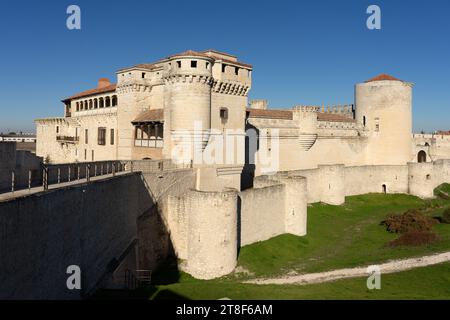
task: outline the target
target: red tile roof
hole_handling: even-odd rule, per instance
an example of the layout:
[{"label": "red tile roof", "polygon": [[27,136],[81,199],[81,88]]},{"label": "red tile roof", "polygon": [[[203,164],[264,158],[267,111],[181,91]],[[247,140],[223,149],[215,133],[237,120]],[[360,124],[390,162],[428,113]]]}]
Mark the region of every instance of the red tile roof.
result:
[{"label": "red tile roof", "polygon": [[273,110],[261,109],[253,109],[249,108],[247,109],[248,117],[251,118],[259,118],[274,119],[278,119],[291,120],[293,119],[293,115],[291,110],[279,110],[271,109]]},{"label": "red tile roof", "polygon": [[392,81],[403,81],[399,79],[394,77],[387,74],[381,74],[377,76],[366,81],[365,81],[366,83],[370,82],[379,81],[387,81],[385,80]]},{"label": "red tile roof", "polygon": [[355,122],[355,120],[346,116],[340,114],[326,113],[318,113],[317,118],[318,121],[338,122]]},{"label": "red tile roof", "polygon": [[164,113],[163,109],[156,109],[152,110],[148,110],[143,112],[137,116],[138,117],[131,122],[133,123],[151,122],[154,121],[164,121]]},{"label": "red tile roof", "polygon": [[439,135],[450,135],[450,131],[437,131],[436,134]]},{"label": "red tile roof", "polygon": [[116,84],[112,84],[104,87],[87,90],[76,94],[63,100],[64,101],[69,101],[75,99],[89,96],[108,92],[112,92],[116,90]]}]

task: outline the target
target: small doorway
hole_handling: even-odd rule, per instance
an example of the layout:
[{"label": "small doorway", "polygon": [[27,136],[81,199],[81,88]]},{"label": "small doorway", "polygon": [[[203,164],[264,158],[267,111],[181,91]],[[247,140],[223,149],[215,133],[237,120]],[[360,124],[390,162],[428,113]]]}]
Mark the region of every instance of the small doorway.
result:
[{"label": "small doorway", "polygon": [[383,184],[382,187],[382,193],[385,194],[387,193],[387,188],[385,184]]}]

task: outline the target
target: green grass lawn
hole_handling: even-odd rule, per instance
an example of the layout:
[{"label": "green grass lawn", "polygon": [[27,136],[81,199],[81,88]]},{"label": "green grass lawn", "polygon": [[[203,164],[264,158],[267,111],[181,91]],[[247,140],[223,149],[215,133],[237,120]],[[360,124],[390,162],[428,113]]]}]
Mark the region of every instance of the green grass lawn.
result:
[{"label": "green grass lawn", "polygon": [[450,262],[393,274],[381,275],[381,290],[368,290],[366,284],[366,278],[345,279],[327,283],[301,286],[291,285],[258,285],[242,284],[229,280],[221,280],[201,281],[193,279],[185,279],[180,283],[157,287],[152,293],[146,296],[155,299],[199,299],[208,300],[226,297],[234,300],[259,299],[264,300],[289,299],[304,299],[308,300],[317,299],[424,299],[450,299]]},{"label": "green grass lawn", "polygon": [[424,255],[450,250],[450,224],[439,224],[434,227],[441,240],[431,245],[420,247],[389,247],[385,245],[398,236],[387,232],[385,227],[380,225],[388,213],[404,213],[407,209],[418,208],[424,208],[427,215],[433,217],[441,215],[443,210],[450,206],[450,201],[438,199],[424,201],[416,197],[402,194],[396,195],[371,194],[358,196],[348,197],[344,206],[333,206],[322,204],[315,204],[308,208],[308,226],[307,237],[298,237],[291,235],[284,235],[262,242],[243,247],[240,251],[238,265],[252,273],[243,277],[274,276],[292,271],[303,273],[316,272],[376,263],[394,259]]}]

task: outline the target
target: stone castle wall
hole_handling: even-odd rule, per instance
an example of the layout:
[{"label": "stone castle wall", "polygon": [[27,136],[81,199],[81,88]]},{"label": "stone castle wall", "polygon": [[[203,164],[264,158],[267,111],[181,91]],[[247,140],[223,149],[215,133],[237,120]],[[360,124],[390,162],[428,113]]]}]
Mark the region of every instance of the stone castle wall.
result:
[{"label": "stone castle wall", "polygon": [[197,278],[208,279],[219,277],[228,274],[234,269],[237,259],[237,247],[268,239],[281,234],[290,233],[301,236],[306,234],[306,180],[302,177],[277,176],[277,177],[264,176],[255,179],[255,188],[239,192],[232,189],[220,191],[202,191],[192,190],[182,196],[169,196],[167,209],[170,233],[178,258],[183,260],[182,269]]},{"label": "stone castle wall", "polygon": [[[153,202],[140,180],[139,174],[136,173],[74,186],[57,189],[8,201],[0,202],[0,227],[2,231],[2,241],[0,241],[0,251],[2,255],[0,266],[0,299],[77,299],[93,290],[116,259],[120,257],[137,236],[137,217],[153,206]],[[82,290],[68,290],[66,286],[67,275],[66,270],[69,265],[79,265],[82,273]]]}]

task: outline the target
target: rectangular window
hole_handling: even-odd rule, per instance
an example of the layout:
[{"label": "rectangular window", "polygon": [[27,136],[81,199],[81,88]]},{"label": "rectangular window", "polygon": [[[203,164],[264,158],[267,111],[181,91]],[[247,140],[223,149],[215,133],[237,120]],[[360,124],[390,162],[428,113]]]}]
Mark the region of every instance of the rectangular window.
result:
[{"label": "rectangular window", "polygon": [[227,121],[228,117],[228,109],[226,108],[221,108],[220,111],[220,116],[222,123],[225,123]]},{"label": "rectangular window", "polygon": [[87,149],[85,149],[84,152],[84,159],[87,160]]},{"label": "rectangular window", "polygon": [[59,126],[56,126],[56,133],[59,133]]},{"label": "rectangular window", "polygon": [[193,61],[195,60],[191,61],[191,68],[197,68],[197,61]]},{"label": "rectangular window", "polygon": [[206,69],[210,68],[209,67],[209,62],[206,62]]},{"label": "rectangular window", "polygon": [[94,160],[94,150],[92,150],[91,153],[91,158],[93,162]]},{"label": "rectangular window", "polygon": [[224,73],[226,69],[226,65],[224,64],[222,64],[222,73]]},{"label": "rectangular window", "polygon": [[177,61],[177,64],[178,68],[181,68],[181,61]]},{"label": "rectangular window", "polygon": [[85,129],[85,144],[88,144],[88,129]]},{"label": "rectangular window", "polygon": [[105,145],[106,143],[106,128],[98,128],[98,145]]},{"label": "rectangular window", "polygon": [[378,132],[379,132],[380,127],[379,122],[379,118],[375,118],[375,131]]},{"label": "rectangular window", "polygon": [[114,129],[111,129],[110,132],[110,144],[113,145],[114,145],[115,136],[114,133]]},{"label": "rectangular window", "polygon": [[238,75],[239,73],[239,68],[237,67],[235,67],[235,75]]},{"label": "rectangular window", "polygon": [[145,78],[146,73],[142,73],[142,78]]}]

